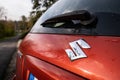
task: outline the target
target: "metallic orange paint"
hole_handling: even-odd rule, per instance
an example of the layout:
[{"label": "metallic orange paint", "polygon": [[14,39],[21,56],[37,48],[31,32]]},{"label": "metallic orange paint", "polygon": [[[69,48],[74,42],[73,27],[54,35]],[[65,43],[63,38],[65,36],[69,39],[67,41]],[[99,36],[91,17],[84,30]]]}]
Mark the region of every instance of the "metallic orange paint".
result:
[{"label": "metallic orange paint", "polygon": [[[48,62],[44,64],[54,64],[54,65],[71,72],[77,75],[83,76],[84,77],[88,79],[97,80],[119,80],[120,72],[119,70],[120,66],[119,62],[120,60],[120,37],[102,36],[92,36],[74,35],[69,35],[51,34],[35,34],[29,33],[26,37],[22,42],[19,48],[24,57],[21,59],[28,61],[22,66],[26,67],[34,67],[33,64],[38,65],[35,63],[40,62],[35,60],[37,62],[33,62],[34,63],[29,66],[30,61],[32,64],[32,59],[34,61],[34,58],[33,57],[36,57],[38,59]],[[87,58],[79,59],[74,61],[70,61],[70,60],[65,52],[65,49],[72,48],[69,46],[69,42],[71,42],[79,39],[85,39],[85,40],[91,47],[91,49],[82,49],[85,53],[87,56]],[[37,70],[31,70],[38,78],[39,76],[39,74],[35,74],[40,71],[40,69],[39,67],[35,67],[39,69]],[[51,74],[53,73],[49,74],[48,73],[48,78]],[[74,76],[68,76],[72,78]],[[34,56],[32,57],[30,57],[30,56]],[[52,69],[53,71],[55,70],[53,69]],[[17,77],[19,76],[18,74]],[[19,80],[21,79],[16,79]],[[27,55],[31,55],[29,56]],[[24,69],[23,71],[25,71]],[[63,74],[62,72],[61,74]],[[25,65],[26,63],[26,66]]]},{"label": "metallic orange paint", "polygon": [[[74,74],[60,68],[54,65],[53,65],[41,60],[31,56],[27,55],[25,58],[25,65],[28,70],[30,70],[30,72],[34,74],[37,78],[41,80],[41,79],[44,80],[86,80]],[[27,78],[26,80],[28,80]]]}]

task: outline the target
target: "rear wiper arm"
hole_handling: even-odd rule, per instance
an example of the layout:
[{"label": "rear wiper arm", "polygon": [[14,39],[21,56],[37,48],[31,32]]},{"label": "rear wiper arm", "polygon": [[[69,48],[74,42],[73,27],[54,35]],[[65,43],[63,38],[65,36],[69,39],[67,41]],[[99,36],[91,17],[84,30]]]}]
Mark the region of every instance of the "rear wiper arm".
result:
[{"label": "rear wiper arm", "polygon": [[89,11],[83,10],[76,10],[78,11],[74,11],[66,13],[59,15],[56,16],[49,19],[48,19],[41,24],[43,25],[49,23],[54,23],[52,22],[56,23],[54,22],[60,22],[74,20],[78,20],[81,22],[79,23],[85,26],[90,24],[98,22],[97,21],[97,20],[96,16],[93,15],[88,12]]}]

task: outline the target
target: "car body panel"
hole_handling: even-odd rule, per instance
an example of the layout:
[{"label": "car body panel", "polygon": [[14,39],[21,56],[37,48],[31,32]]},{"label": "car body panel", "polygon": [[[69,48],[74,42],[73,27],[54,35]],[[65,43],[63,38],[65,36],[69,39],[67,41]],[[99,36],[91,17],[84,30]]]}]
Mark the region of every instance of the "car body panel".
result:
[{"label": "car body panel", "polygon": [[[119,69],[120,65],[119,63],[120,59],[120,55],[119,51],[120,47],[120,39],[119,37],[105,36],[93,36],[77,35],[73,35],[55,34],[35,34],[29,33],[26,37],[22,42],[19,48],[20,52],[23,53],[23,57],[25,55],[29,55],[35,57],[39,59],[47,62],[56,66],[58,66],[63,69],[67,70],[73,73],[84,77],[89,79],[96,80],[119,80],[120,73]],[[69,43],[80,39],[84,39],[91,47],[90,49],[82,49],[87,56],[87,58],[84,58],[72,61],[70,60],[65,51],[65,49],[71,49]]]},{"label": "car body panel", "polygon": [[[84,80],[82,78],[77,75],[76,75],[72,73],[70,73],[70,72],[56,66],[51,64],[39,59],[32,56],[26,55],[25,58],[25,66],[26,68],[25,69],[27,69],[31,72],[28,72],[34,74],[37,78],[37,79],[48,80],[71,80],[69,79],[74,80]],[[24,70],[24,74],[23,72],[23,74],[25,75],[28,73],[26,72],[25,71],[27,71],[28,70]],[[28,80],[26,76],[24,76],[24,78],[22,78]]]}]

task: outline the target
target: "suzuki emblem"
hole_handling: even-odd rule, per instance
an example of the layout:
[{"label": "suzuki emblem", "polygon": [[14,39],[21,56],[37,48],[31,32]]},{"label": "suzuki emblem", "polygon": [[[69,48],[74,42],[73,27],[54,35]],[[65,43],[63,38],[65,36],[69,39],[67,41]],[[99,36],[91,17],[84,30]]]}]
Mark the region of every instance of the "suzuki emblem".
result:
[{"label": "suzuki emblem", "polygon": [[71,61],[81,58],[83,58],[88,57],[86,55],[81,48],[86,48],[87,49],[92,48],[90,46],[85,40],[81,39],[79,40],[77,40],[69,43],[69,44],[72,49],[73,50],[69,49],[66,49],[65,51],[70,59]]}]

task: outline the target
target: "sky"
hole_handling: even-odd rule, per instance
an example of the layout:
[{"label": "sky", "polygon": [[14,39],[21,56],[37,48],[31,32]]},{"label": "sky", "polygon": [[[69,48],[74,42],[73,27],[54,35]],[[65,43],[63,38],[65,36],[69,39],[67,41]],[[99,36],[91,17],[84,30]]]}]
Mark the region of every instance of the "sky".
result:
[{"label": "sky", "polygon": [[4,15],[6,15],[8,20],[21,20],[21,16],[24,15],[25,15],[27,18],[32,10],[32,5],[31,0],[0,0],[0,7],[4,7],[5,9],[6,14]]}]

